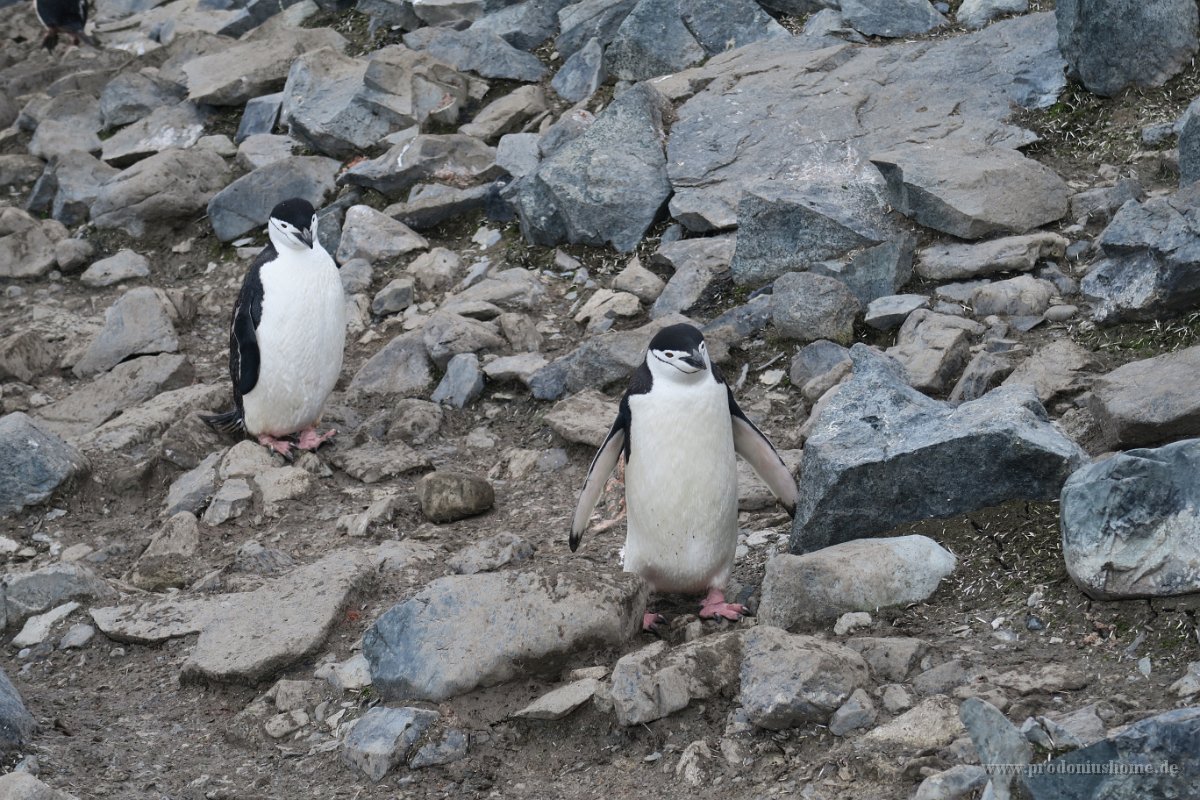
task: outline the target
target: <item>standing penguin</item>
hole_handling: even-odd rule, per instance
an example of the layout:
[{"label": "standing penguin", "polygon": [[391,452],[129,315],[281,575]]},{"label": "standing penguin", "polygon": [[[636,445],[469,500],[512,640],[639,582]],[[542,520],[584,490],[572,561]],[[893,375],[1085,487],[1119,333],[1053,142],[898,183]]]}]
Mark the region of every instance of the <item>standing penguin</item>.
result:
[{"label": "standing penguin", "polygon": [[[269,216],[268,231],[270,242],[256,258],[244,280],[232,315],[229,360],[235,407],[226,413],[202,417],[214,428],[224,433],[245,432],[257,438],[258,442],[287,457],[293,446],[312,451],[337,433],[333,429],[320,435],[316,430],[325,403],[341,372],[346,327],[344,294],[337,267],[317,238],[317,217],[312,205],[302,198],[292,198],[276,205]],[[282,438],[299,433],[297,444]]]},{"label": "standing penguin", "polygon": [[93,47],[99,46],[84,31],[88,15],[87,0],[34,0],[34,10],[39,20],[47,31],[43,38],[42,46],[51,51],[57,45],[59,33],[70,36],[75,46],[79,45],[81,40]]},{"label": "standing penguin", "polygon": [[[794,514],[798,494],[795,480],[770,442],[743,414],[718,370],[712,365],[702,333],[690,324],[677,324],[662,329],[651,340],[644,362],[636,371],[620,403],[618,416],[590,467],[573,519],[569,545],[575,552],[607,478],[624,452],[627,517],[624,570],[641,575],[654,591],[703,594],[700,617],[737,619],[746,611],[742,605],[725,602],[724,590],[733,568],[737,537],[737,475],[735,453],[742,456],[765,482],[790,514]],[[643,624],[649,630],[660,618],[648,612]]]}]

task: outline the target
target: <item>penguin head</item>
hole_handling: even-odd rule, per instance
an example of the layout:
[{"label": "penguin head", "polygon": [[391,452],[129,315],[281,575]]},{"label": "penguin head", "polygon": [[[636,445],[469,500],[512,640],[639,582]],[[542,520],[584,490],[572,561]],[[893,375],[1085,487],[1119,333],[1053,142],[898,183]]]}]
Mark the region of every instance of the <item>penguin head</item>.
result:
[{"label": "penguin head", "polygon": [[664,327],[650,341],[645,361],[655,379],[686,383],[694,383],[711,374],[711,362],[703,335],[697,327],[684,323]]},{"label": "penguin head", "polygon": [[302,198],[292,198],[276,205],[271,212],[268,224],[269,237],[278,252],[285,249],[300,250],[311,250],[317,240],[317,219],[315,210],[310,203]]}]

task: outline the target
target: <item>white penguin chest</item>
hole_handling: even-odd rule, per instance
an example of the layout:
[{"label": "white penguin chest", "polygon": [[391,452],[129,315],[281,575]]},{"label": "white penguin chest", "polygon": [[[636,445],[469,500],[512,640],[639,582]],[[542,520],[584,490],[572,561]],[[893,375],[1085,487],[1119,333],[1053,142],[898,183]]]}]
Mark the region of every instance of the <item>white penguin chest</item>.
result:
[{"label": "white penguin chest", "polygon": [[728,577],[736,547],[737,475],[732,428],[726,387],[711,379],[696,385],[656,384],[649,393],[630,396],[630,457],[626,472],[628,527],[625,557],[627,570],[642,574],[659,591],[703,591]]},{"label": "white penguin chest", "polygon": [[315,249],[302,258],[289,251],[261,268],[260,276],[264,291],[261,317],[256,332],[260,356],[259,378],[255,388],[243,398],[247,430],[255,434],[285,435],[315,424],[340,374],[345,342],[345,300],[337,268],[326,252]]}]

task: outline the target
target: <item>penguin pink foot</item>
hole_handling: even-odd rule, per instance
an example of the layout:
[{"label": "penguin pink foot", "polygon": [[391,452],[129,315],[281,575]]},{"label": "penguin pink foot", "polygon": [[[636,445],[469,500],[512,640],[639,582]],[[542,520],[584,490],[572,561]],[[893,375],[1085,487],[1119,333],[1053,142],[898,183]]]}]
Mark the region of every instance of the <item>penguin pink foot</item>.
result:
[{"label": "penguin pink foot", "polygon": [[721,618],[737,621],[746,613],[746,607],[740,604],[725,602],[724,592],[715,588],[710,590],[701,604],[699,615],[702,619]]},{"label": "penguin pink foot", "polygon": [[314,427],[309,427],[300,432],[297,447],[301,450],[315,451],[324,443],[334,437],[337,432],[334,428],[322,434],[318,434]]},{"label": "penguin pink foot", "polygon": [[291,450],[294,445],[289,441],[264,434],[257,437],[258,443],[289,459],[291,456]]},{"label": "penguin pink foot", "polygon": [[664,616],[654,612],[645,612],[643,616],[643,621],[642,630],[645,632],[654,632],[657,626],[666,621]]}]

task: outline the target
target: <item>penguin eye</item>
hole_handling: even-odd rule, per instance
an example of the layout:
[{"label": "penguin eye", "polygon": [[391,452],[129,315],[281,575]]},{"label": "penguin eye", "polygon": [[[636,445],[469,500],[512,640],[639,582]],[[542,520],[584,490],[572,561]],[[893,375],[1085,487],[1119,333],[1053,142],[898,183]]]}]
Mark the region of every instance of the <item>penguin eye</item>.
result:
[{"label": "penguin eye", "polygon": [[675,358],[676,354],[674,351],[664,351],[664,355],[668,358]]}]

